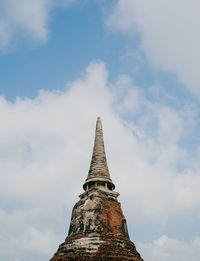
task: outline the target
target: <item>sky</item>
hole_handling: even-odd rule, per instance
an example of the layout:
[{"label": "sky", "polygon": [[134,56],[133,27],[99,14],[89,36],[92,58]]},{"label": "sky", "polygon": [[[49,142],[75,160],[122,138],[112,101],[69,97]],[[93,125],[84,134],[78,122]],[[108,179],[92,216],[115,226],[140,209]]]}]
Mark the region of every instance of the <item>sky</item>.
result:
[{"label": "sky", "polygon": [[130,237],[135,244],[142,257],[147,261],[200,261],[200,161],[200,119],[200,72],[200,18],[199,13],[200,3],[196,0],[153,0],[149,1],[141,0],[17,0],[0,0],[0,170],[0,260],[13,261],[40,261],[49,260],[67,235],[73,206],[78,200],[78,195],[83,192],[82,186],[88,173],[92,152],[96,118],[101,115],[103,125],[105,146],[111,177],[120,195],[119,200],[127,220]]}]

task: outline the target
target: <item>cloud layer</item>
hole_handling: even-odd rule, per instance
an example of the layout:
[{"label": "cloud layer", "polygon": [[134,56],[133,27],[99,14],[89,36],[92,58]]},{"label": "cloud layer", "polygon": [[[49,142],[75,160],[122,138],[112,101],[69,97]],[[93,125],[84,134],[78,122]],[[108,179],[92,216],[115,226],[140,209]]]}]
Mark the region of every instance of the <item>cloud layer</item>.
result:
[{"label": "cloud layer", "polygon": [[2,0],[0,4],[0,51],[5,51],[12,46],[16,44],[15,37],[21,35],[25,38],[27,37],[35,41],[42,41],[42,42],[46,40],[48,36],[48,20],[49,12],[54,8],[58,6],[66,4],[71,2],[74,0],[58,0],[54,1],[50,0],[28,0],[30,1],[22,0],[18,0],[17,2],[14,0]]},{"label": "cloud layer", "polygon": [[160,260],[164,261],[179,260],[183,261],[192,260],[198,260],[200,255],[200,238],[196,237],[191,243],[187,243],[172,238],[168,238],[168,237],[163,235],[163,236],[155,240],[151,243],[143,244],[139,244],[139,249],[140,247],[144,254],[143,256],[144,260],[153,261],[160,261]]},{"label": "cloud layer", "polygon": [[160,0],[147,1],[143,0],[119,0],[108,22],[109,25],[125,33],[133,35],[140,33],[141,39],[141,47],[147,56],[150,63],[153,64],[156,69],[170,72],[177,75],[180,82],[184,84],[185,87],[200,97],[200,80],[198,68],[199,68],[200,54],[200,36],[199,31],[200,23],[200,19],[198,11],[200,7],[199,1],[195,0],[190,1],[184,0],[167,1],[167,0],[160,1]]},{"label": "cloud layer", "polygon": [[[77,195],[81,193],[81,188],[88,171],[92,150],[96,116],[102,116],[105,136],[105,144],[111,175],[117,189],[121,194],[120,200],[127,217],[129,226],[133,228],[138,226],[156,224],[160,229],[171,218],[190,218],[195,213],[200,214],[199,190],[200,180],[199,165],[197,160],[195,168],[188,151],[180,146],[180,141],[188,132],[187,122],[189,118],[192,125],[195,115],[189,107],[183,107],[178,111],[165,105],[151,102],[146,98],[139,87],[135,86],[127,75],[122,75],[113,83],[107,82],[108,73],[103,63],[97,62],[90,64],[80,79],[68,84],[67,90],[62,92],[53,92],[41,91],[35,99],[24,99],[18,98],[13,104],[1,97],[0,102],[0,118],[1,122],[0,137],[0,165],[1,171],[0,196],[1,200],[0,219],[0,241],[4,248],[0,252],[0,259],[11,261],[42,260],[50,258],[56,250],[58,244],[62,242],[67,234],[71,211],[74,203],[78,200]],[[154,242],[147,244],[141,244],[141,253],[145,255],[147,260],[156,260],[149,250],[149,246],[156,250],[158,246]],[[198,251],[193,261],[198,261],[200,256]],[[159,250],[165,255],[166,247]],[[123,115],[131,115],[131,119],[126,119]],[[180,169],[180,161],[184,163]],[[182,252],[180,256],[177,260],[181,260]]]}]

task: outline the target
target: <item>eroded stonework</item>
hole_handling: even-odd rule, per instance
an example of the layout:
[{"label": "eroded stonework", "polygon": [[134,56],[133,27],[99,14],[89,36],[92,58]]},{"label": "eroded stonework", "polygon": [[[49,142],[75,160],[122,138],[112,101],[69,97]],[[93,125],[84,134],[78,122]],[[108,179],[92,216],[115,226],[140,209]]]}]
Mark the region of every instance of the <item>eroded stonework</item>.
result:
[{"label": "eroded stonework", "polygon": [[129,260],[142,261],[142,260],[133,243],[129,239],[129,237],[125,218],[122,212],[120,204],[117,199],[118,193],[111,191],[107,191],[97,188],[93,188],[80,195],[80,200],[76,203],[72,212],[72,216],[70,226],[69,233],[64,243],[60,245],[58,250],[55,255],[50,261],[78,260]]}]

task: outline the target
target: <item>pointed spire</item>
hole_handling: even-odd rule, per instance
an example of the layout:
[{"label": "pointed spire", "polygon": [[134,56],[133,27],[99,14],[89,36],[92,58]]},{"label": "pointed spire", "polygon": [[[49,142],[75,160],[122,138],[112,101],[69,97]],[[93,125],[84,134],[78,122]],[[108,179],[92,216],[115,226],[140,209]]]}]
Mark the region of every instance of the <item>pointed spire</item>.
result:
[{"label": "pointed spire", "polygon": [[111,180],[107,164],[107,162],[104,145],[103,134],[101,119],[99,116],[97,119],[96,126],[95,139],[92,158],[89,171],[88,176],[83,186],[83,187],[86,191],[88,185],[100,184],[108,186],[111,190],[115,188],[115,186]]}]

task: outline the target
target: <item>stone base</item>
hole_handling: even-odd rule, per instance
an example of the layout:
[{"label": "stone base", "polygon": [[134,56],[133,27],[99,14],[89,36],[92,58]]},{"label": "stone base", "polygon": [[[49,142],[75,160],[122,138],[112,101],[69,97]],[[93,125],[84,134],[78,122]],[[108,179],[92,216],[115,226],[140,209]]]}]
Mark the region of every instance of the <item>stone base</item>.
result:
[{"label": "stone base", "polygon": [[134,244],[126,237],[120,235],[112,234],[102,235],[94,234],[90,234],[80,237],[68,237],[64,243],[60,245],[59,249],[54,256],[50,261],[74,261],[72,260],[82,261],[91,260],[96,261],[105,260],[103,261],[111,260],[116,261],[121,260],[122,261],[128,260],[139,261],[143,261],[140,255],[137,251]]}]

